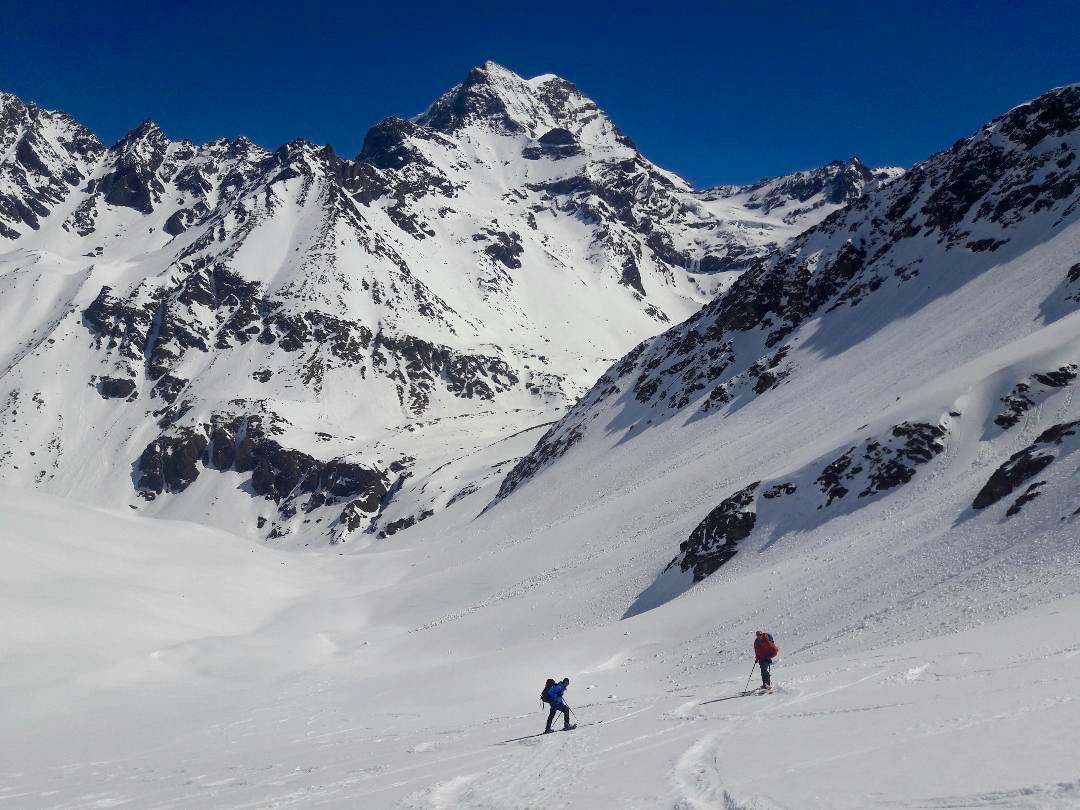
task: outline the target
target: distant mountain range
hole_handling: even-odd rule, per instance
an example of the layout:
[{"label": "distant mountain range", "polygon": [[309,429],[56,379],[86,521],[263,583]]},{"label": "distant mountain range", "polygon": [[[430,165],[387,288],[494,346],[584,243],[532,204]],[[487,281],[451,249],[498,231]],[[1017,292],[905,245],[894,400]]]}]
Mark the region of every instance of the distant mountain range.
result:
[{"label": "distant mountain range", "polygon": [[343,160],[330,148],[295,140],[271,152],[243,138],[200,145],[170,139],[149,120],[109,148],[69,116],[0,94],[0,401],[0,480],[205,521],[266,537],[341,540],[359,531],[392,533],[498,479],[528,448],[537,428],[559,417],[608,365],[636,343],[689,316],[755,262],[833,211],[897,177],[898,170],[871,171],[857,159],[748,186],[698,190],[647,160],[595,104],[568,82],[551,74],[526,80],[489,61],[412,120],[388,118],[371,129],[358,156]]}]

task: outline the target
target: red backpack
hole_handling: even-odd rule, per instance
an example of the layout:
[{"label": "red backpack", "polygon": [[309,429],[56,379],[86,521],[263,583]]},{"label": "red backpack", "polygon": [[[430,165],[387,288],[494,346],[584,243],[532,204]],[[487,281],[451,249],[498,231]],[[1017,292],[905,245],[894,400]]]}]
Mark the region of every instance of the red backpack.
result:
[{"label": "red backpack", "polygon": [[[764,657],[775,658],[779,653],[779,648],[776,644],[771,634],[766,632],[762,638],[766,641],[765,651],[759,651],[758,648],[757,640],[755,640],[755,653],[760,657]],[[767,652],[767,656],[762,655],[761,652]]]}]

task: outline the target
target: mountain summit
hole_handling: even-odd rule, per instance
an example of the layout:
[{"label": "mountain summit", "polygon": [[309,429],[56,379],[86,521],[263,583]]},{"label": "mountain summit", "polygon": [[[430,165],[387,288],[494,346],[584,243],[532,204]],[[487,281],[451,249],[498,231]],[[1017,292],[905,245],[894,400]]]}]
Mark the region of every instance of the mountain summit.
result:
[{"label": "mountain summit", "polygon": [[483,65],[472,69],[465,81],[442,96],[423,114],[414,119],[416,123],[442,132],[457,133],[469,127],[487,128],[506,134],[520,134],[536,141],[548,137],[546,142],[553,145],[560,137],[595,149],[634,150],[634,144],[621,133],[593,100],[586,97],[570,82],[551,74],[525,79],[490,60]]}]

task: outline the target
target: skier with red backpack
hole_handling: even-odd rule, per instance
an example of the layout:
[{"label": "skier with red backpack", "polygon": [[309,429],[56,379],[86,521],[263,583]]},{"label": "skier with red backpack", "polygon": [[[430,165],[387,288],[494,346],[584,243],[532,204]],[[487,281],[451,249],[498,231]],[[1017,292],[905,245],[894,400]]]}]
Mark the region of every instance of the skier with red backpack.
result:
[{"label": "skier with red backpack", "polygon": [[768,692],[772,692],[771,679],[771,667],[773,659],[779,654],[779,649],[770,633],[762,630],[757,632],[754,644],[754,652],[756,661],[760,668],[762,680],[762,689]]}]

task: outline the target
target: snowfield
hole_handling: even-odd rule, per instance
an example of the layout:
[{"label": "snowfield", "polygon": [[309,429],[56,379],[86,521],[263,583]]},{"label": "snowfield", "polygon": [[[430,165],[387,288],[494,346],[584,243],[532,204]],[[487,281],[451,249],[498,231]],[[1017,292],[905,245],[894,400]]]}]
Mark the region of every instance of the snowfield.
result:
[{"label": "snowfield", "polygon": [[[484,808],[1069,807],[1080,803],[1080,777],[1072,744],[1080,721],[1080,598],[1073,585],[1043,574],[1038,605],[1012,610],[997,605],[1006,588],[987,575],[969,593],[967,608],[981,616],[957,633],[955,610],[928,594],[915,594],[860,632],[857,613],[828,609],[830,591],[857,577],[866,550],[857,535],[838,536],[805,558],[775,555],[752,574],[708,583],[679,600],[624,622],[604,616],[620,597],[580,560],[615,556],[627,541],[601,536],[585,539],[563,519],[532,527],[536,543],[493,542],[498,532],[454,531],[421,539],[411,531],[386,548],[313,555],[262,548],[204,527],[110,512],[24,491],[0,494],[3,626],[1,806],[24,808],[177,808],[332,807]],[[776,633],[782,649],[773,695],[738,697],[748,678],[753,627],[799,625]],[[535,697],[547,674],[572,677],[568,698],[582,725],[572,733],[538,736],[546,716]],[[789,615],[811,586],[820,597],[812,628]],[[605,508],[597,519],[569,521],[594,527],[619,511]],[[510,563],[531,556],[531,577]],[[912,606],[928,603],[912,628]]]}]

